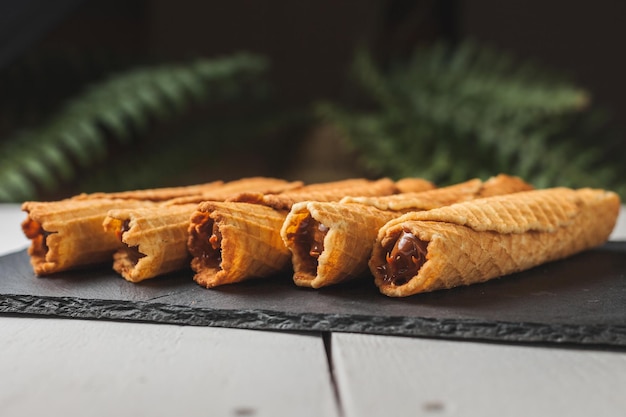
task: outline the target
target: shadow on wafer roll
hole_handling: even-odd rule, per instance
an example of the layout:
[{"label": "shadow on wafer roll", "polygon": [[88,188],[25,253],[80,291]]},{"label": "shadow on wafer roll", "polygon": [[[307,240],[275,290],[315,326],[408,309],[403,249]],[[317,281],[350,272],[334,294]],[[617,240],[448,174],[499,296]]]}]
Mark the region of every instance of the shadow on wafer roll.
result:
[{"label": "shadow on wafer roll", "polygon": [[390,221],[380,229],[369,262],[370,269],[381,292],[389,296],[398,297],[483,282],[534,267],[544,263],[564,258],[605,243],[614,228],[620,208],[619,195],[606,190],[553,188],[485,198],[418,213],[409,213]]}]

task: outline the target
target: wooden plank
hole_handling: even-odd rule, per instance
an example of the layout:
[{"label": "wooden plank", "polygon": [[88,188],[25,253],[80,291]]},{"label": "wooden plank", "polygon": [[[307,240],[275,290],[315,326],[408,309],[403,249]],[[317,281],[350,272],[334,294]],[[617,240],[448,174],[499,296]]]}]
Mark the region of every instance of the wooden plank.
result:
[{"label": "wooden plank", "polygon": [[4,417],[46,415],[81,416],[255,416],[338,416],[328,369],[323,341],[320,336],[228,329],[97,321],[6,317],[0,317],[0,409]]},{"label": "wooden plank", "polygon": [[334,371],[341,397],[345,417],[360,416],[459,416],[472,417],[507,416],[534,417],[563,415],[574,416],[623,416],[626,409],[626,353],[463,342],[355,334],[332,334],[332,354]]}]

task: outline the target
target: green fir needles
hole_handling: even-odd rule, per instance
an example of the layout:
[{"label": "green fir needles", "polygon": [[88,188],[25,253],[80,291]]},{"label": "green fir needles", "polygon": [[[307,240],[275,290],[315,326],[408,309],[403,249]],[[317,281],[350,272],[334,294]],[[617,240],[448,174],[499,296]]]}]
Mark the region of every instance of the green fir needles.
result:
[{"label": "green fir needles", "polygon": [[198,59],[190,63],[161,65],[152,67],[138,68],[114,75],[102,82],[92,85],[81,94],[70,100],[42,126],[18,132],[11,137],[0,139],[0,201],[19,201],[36,198],[42,191],[51,192],[79,176],[81,171],[95,163],[106,159],[113,141],[120,146],[126,146],[147,130],[151,122],[168,120],[185,112],[191,105],[211,100],[222,100],[237,97],[245,80],[260,75],[268,66],[263,58],[247,54],[240,54],[218,59]]},{"label": "green fir needles", "polygon": [[615,138],[607,131],[605,119],[590,109],[588,93],[564,78],[530,64],[520,63],[507,54],[483,47],[471,42],[465,42],[454,48],[441,44],[417,50],[408,61],[400,63],[384,71],[376,66],[372,57],[364,51],[358,52],[354,65],[354,75],[360,93],[365,93],[367,100],[356,105],[324,103],[318,106],[318,112],[327,121],[339,127],[351,146],[361,155],[365,165],[375,173],[394,177],[421,176],[441,184],[457,182],[474,177],[485,177],[502,172],[521,176],[539,187],[559,185],[570,186],[594,186],[614,189],[626,196],[626,183],[623,162],[608,154],[616,145]]}]

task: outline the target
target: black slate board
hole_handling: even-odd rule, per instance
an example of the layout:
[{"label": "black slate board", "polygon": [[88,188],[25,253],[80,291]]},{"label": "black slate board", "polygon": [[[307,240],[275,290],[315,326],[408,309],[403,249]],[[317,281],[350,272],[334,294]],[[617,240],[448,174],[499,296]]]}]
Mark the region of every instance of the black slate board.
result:
[{"label": "black slate board", "polygon": [[377,334],[532,343],[555,343],[626,348],[626,242],[610,242],[600,248],[582,253],[570,258],[482,284],[397,299],[385,297],[366,279],[319,290],[295,287],[288,274],[208,290],[193,283],[191,271],[183,271],[136,284],[126,282],[108,267],[63,273],[44,278],[34,276],[25,250],[0,257],[0,313],[39,315],[76,318],[126,320],[176,324],[274,330],[351,332]]}]

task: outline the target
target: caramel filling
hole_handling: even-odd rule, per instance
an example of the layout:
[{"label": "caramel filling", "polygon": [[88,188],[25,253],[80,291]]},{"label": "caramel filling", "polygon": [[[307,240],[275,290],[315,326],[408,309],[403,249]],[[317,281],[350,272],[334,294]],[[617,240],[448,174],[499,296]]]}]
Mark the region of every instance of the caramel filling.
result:
[{"label": "caramel filling", "polygon": [[[123,249],[128,259],[132,265],[136,265],[140,259],[146,256],[146,255],[140,252],[138,246],[127,246]],[[123,240],[123,235],[130,230],[130,219],[125,219],[119,226],[116,230],[116,236],[120,242],[124,243]]]},{"label": "caramel filling", "polygon": [[213,222],[211,235],[208,241],[210,245],[212,250],[216,252],[216,257],[221,260],[221,244],[222,236],[218,226],[215,222]]},{"label": "caramel filling", "polygon": [[40,223],[37,222],[28,218],[22,225],[22,229],[26,237],[32,240],[34,249],[36,255],[44,257],[47,253],[49,249],[47,243],[47,237],[53,233],[44,230]]},{"label": "caramel filling", "polygon": [[193,255],[204,260],[209,265],[213,265],[218,266],[221,262],[221,248],[222,236],[218,225],[211,219],[207,218],[197,230],[197,244],[198,242],[197,250],[192,251]]},{"label": "caramel filling", "polygon": [[398,286],[406,284],[412,278],[417,274],[422,265],[426,262],[427,246],[428,242],[423,241],[419,239],[411,233],[403,231],[391,249],[387,252],[384,266],[376,267],[381,276],[383,281],[387,284],[392,284]]},{"label": "caramel filling", "polygon": [[324,240],[329,230],[327,226],[315,220],[309,215],[299,223],[295,232],[288,234],[288,239],[292,240],[295,244],[296,249],[301,257],[308,260],[306,270],[311,273],[315,273],[318,263],[318,258],[324,250]]},{"label": "caramel filling", "polygon": [[125,219],[121,224],[119,228],[117,228],[116,232],[116,236],[119,241],[122,242],[122,240],[123,234],[127,232],[130,228],[130,219]]}]

